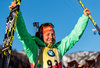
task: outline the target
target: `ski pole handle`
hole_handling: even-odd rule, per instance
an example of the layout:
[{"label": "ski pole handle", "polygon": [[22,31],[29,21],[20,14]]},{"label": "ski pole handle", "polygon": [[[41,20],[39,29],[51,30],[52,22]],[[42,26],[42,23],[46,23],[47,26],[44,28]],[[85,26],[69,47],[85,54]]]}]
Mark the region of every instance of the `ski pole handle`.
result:
[{"label": "ski pole handle", "polygon": [[[100,36],[100,30],[98,26],[94,20],[91,15],[87,16],[89,17],[95,27],[99,34]],[[78,0],[83,9],[85,9],[85,7],[81,1],[82,0]]]}]

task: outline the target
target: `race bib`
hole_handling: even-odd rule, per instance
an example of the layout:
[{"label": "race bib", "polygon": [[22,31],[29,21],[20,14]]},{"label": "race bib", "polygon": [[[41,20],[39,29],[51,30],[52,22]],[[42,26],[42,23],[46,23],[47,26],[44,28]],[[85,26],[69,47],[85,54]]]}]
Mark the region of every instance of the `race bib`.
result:
[{"label": "race bib", "polygon": [[60,61],[60,56],[57,48],[53,48],[43,47],[41,51],[41,53],[38,60],[36,64],[36,68],[61,68],[62,66],[61,62]]}]

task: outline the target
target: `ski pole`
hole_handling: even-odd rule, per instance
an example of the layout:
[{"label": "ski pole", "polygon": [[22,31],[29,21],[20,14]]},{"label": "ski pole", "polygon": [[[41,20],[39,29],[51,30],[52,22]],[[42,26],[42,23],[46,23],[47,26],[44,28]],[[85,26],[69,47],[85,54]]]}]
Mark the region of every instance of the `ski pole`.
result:
[{"label": "ski pole", "polygon": [[[89,17],[95,27],[99,34],[100,36],[100,30],[98,26],[94,20],[91,15],[87,16]],[[78,0],[83,9],[85,9],[85,7],[81,1],[82,0]]]}]

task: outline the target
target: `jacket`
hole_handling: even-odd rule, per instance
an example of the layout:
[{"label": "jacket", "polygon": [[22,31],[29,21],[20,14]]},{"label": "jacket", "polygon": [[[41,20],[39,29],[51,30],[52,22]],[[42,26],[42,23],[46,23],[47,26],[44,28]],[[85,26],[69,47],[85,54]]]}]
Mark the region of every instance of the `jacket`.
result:
[{"label": "jacket", "polygon": [[[45,68],[50,67],[54,68],[58,66],[60,67],[58,68],[61,68],[62,67],[61,60],[64,54],[75,45],[76,42],[78,42],[82,35],[88,23],[89,17],[84,15],[81,16],[83,17],[80,17],[77,23],[71,33],[67,36],[57,43],[55,42],[53,46],[54,47],[48,48],[50,47],[46,47],[45,43],[37,37],[35,36],[31,36],[28,32],[25,25],[22,15],[21,11],[20,10],[18,16],[17,20],[16,29],[17,35],[19,39],[22,43],[24,47],[24,51],[25,51],[29,59],[29,60],[31,67],[32,68]],[[38,55],[39,47],[43,48],[41,49],[41,53],[38,58]]]}]

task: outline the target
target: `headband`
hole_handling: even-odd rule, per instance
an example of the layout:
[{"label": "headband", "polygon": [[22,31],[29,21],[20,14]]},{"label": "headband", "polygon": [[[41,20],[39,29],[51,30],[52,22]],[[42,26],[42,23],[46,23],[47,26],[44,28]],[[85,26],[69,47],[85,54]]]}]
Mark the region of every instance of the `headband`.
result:
[{"label": "headband", "polygon": [[44,29],[40,30],[40,34],[44,35],[43,34],[49,31],[53,31],[54,33],[54,30],[52,26],[46,26],[48,27],[44,27],[42,28]]}]

